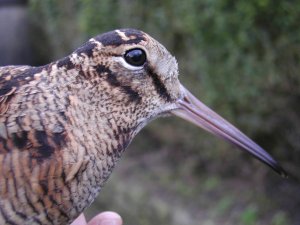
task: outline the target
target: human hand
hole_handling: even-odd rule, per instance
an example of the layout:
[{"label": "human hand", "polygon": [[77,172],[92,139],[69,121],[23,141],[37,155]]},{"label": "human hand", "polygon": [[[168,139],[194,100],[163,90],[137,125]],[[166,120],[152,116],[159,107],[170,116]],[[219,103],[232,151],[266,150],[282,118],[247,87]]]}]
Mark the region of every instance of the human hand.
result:
[{"label": "human hand", "polygon": [[84,214],[82,214],[70,225],[121,225],[123,224],[122,219],[117,213],[108,211],[107,212],[103,212],[97,215],[93,218],[87,223],[85,218]]}]

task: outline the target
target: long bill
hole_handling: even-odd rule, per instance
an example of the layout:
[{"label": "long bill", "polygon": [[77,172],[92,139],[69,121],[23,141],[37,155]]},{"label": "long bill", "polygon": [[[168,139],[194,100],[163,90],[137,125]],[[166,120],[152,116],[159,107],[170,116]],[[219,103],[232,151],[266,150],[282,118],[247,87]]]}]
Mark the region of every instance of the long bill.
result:
[{"label": "long bill", "polygon": [[287,177],[287,174],[280,166],[268,153],[235,127],[212,110],[205,105],[188,91],[187,89],[181,86],[184,96],[183,98],[177,101],[178,108],[170,112],[171,113],[188,121],[206,130],[207,131],[220,137],[239,147],[240,149],[245,150],[261,161],[269,166],[278,173],[282,176]]}]

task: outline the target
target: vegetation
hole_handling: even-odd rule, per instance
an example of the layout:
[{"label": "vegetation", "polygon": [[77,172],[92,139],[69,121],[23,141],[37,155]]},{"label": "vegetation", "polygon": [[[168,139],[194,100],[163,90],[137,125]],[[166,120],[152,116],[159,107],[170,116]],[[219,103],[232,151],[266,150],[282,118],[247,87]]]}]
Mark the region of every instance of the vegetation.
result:
[{"label": "vegetation", "polygon": [[[108,184],[112,189],[102,191],[97,207],[120,211],[129,224],[200,224],[234,224],[296,224],[299,220],[300,195],[299,191],[300,169],[300,39],[300,5],[298,1],[244,0],[237,1],[227,0],[189,0],[185,1],[173,0],[158,1],[110,0],[63,0],[30,0],[32,20],[36,28],[44,32],[48,43],[37,43],[37,49],[45,61],[61,57],[70,52],[90,37],[102,32],[122,27],[132,27],[144,30],[164,44],[178,58],[182,82],[202,100],[239,127],[275,156],[292,175],[291,180],[284,180],[246,155],[230,151],[233,147],[177,119],[158,120],[144,130],[127,152],[126,157]],[[134,211],[138,211],[141,215],[136,215]],[[191,220],[191,217],[200,221]]]}]

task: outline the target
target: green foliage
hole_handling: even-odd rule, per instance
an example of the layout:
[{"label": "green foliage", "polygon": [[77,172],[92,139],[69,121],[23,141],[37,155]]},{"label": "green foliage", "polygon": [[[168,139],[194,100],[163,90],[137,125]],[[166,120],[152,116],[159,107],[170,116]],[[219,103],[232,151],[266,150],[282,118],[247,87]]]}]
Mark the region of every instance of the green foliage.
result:
[{"label": "green foliage", "polygon": [[289,224],[288,219],[286,213],[282,212],[276,212],[274,216],[271,223],[273,225],[287,225]]},{"label": "green foliage", "polygon": [[226,216],[226,214],[230,211],[232,206],[233,206],[234,202],[234,199],[230,196],[226,196],[222,198],[219,202],[215,209],[217,215],[222,216]]},{"label": "green foliage", "polygon": [[241,224],[248,225],[252,225],[257,224],[257,211],[256,207],[255,207],[251,205],[249,206],[241,213],[241,218],[240,216],[241,222]]},{"label": "green foliage", "polygon": [[204,189],[208,191],[211,190],[215,189],[220,183],[219,178],[214,176],[212,176],[206,180],[205,181],[203,184]]},{"label": "green foliage", "polygon": [[118,1],[114,0],[104,0],[100,1],[88,0],[79,1],[79,5],[80,5],[78,13],[80,16],[80,21],[79,23],[82,30],[87,37],[94,36],[102,32],[106,31],[110,31],[112,27],[117,27],[118,23],[118,16],[111,14],[116,10],[118,13]]}]

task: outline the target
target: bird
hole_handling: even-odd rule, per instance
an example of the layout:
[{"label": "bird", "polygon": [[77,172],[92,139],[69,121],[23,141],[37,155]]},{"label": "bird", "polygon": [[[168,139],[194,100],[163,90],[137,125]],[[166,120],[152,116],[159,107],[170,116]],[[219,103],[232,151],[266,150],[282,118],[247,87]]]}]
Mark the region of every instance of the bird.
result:
[{"label": "bird", "polygon": [[54,225],[69,224],[91,204],[102,188],[122,154],[132,140],[143,127],[153,120],[161,116],[176,115],[228,141],[251,154],[282,175],[286,175],[284,169],[264,150],[236,128],[200,101],[180,83],[177,61],[162,44],[143,31],[129,28],[110,31],[91,38],[87,42],[67,56],[54,62],[39,67],[25,66],[5,66],[0,68],[0,224],[15,225],[23,224]]}]

